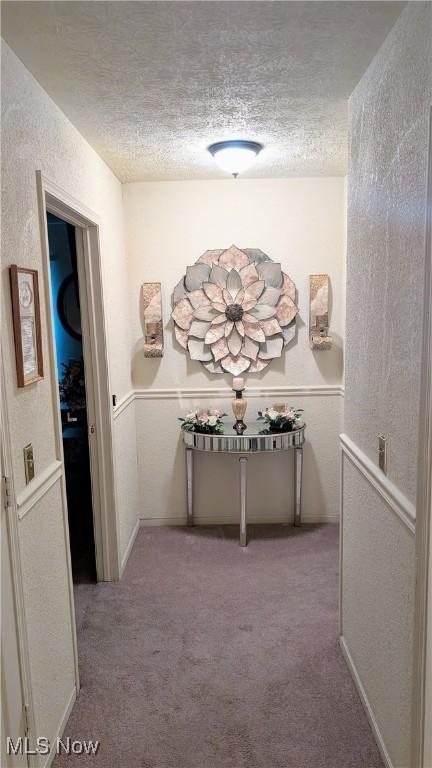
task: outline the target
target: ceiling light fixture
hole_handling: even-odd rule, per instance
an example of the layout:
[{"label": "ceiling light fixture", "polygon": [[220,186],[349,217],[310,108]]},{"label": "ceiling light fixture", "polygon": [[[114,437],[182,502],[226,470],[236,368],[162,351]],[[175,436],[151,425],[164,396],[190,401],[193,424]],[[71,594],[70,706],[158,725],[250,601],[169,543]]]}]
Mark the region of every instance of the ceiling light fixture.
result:
[{"label": "ceiling light fixture", "polygon": [[232,174],[235,178],[241,173],[248,169],[263,148],[263,145],[257,142],[244,140],[229,140],[215,143],[209,146],[208,150],[222,170]]}]

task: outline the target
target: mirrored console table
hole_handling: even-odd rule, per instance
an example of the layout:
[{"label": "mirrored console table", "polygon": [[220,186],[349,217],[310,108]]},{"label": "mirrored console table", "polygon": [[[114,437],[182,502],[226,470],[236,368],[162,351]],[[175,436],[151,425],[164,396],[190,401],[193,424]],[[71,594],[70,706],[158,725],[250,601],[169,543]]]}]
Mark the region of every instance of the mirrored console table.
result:
[{"label": "mirrored console table", "polygon": [[291,449],[295,450],[294,473],[294,525],[301,525],[302,466],[305,425],[299,429],[292,432],[261,434],[264,428],[264,421],[250,423],[242,435],[235,434],[232,424],[225,424],[225,432],[221,435],[207,435],[191,432],[182,432],[186,450],[187,496],[187,525],[193,525],[193,451],[201,451],[215,453],[230,453],[239,455],[240,496],[240,546],[247,546],[247,509],[246,505],[247,487],[247,463],[249,454],[258,453],[287,451]]}]

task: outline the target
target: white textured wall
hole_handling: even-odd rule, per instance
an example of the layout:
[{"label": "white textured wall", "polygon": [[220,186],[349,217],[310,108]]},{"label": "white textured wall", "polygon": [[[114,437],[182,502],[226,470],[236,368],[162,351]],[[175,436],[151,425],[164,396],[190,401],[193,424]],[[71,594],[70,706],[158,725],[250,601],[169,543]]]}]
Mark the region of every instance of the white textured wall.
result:
[{"label": "white textured wall", "polygon": [[[395,490],[415,502],[416,469],[425,230],[428,118],[432,92],[432,7],[431,3],[409,3],[350,98],[350,148],[348,190],[348,220],[345,433],[377,464],[377,442],[380,431],[388,436],[388,474]],[[407,768],[409,761],[412,647],[414,542],[411,533],[367,484],[368,480],[352,470],[346,472],[344,487],[343,632],[393,763],[399,768]]]},{"label": "white textured wall", "polygon": [[[122,395],[130,389],[129,342],[129,306],[127,298],[127,275],[124,262],[124,241],[121,202],[121,186],[112,173],[48,97],[8,47],[3,43],[2,191],[2,263],[4,267],[12,263],[42,269],[35,172],[39,170],[96,213],[101,219],[100,235],[108,351],[112,392]],[[18,492],[25,484],[21,447],[31,440],[34,446],[36,467],[41,469],[50,461],[54,451],[53,422],[49,403],[51,382],[47,374],[42,383],[17,391],[10,311],[8,272],[4,269],[6,341],[11,372],[8,389],[11,431],[16,436],[13,447],[14,470]],[[42,272],[38,281],[41,293],[45,371],[48,373],[49,357],[44,306]],[[32,419],[36,401],[45,418]]]},{"label": "white textured wall", "polygon": [[[207,249],[231,246],[261,248],[291,276],[297,286],[300,314],[298,339],[287,348],[281,360],[273,363],[262,373],[247,377],[251,385],[258,386],[261,381],[267,385],[340,383],[342,375],[342,309],[344,301],[343,267],[344,209],[344,181],[341,177],[312,179],[199,181],[131,183],[123,186],[123,194],[131,293],[133,352],[133,379],[135,387],[226,386],[231,383],[231,376],[211,376],[199,362],[191,361],[173,339],[170,317],[172,290],[189,266]],[[333,350],[326,353],[311,352],[308,347],[309,297],[309,273],[330,273],[332,302],[331,329],[335,342]],[[142,351],[143,344],[139,296],[141,283],[159,280],[162,284],[165,325],[165,352],[163,359],[143,359]]]},{"label": "white textured wall", "polygon": [[345,431],[372,459],[377,462],[377,435],[381,432],[388,436],[388,475],[411,501],[415,501],[417,430],[420,385],[419,381],[425,248],[425,222],[428,128],[428,118],[432,94],[431,78],[432,8],[431,3],[410,3],[352,95],[350,101],[350,143],[348,201],[347,309],[346,390]]},{"label": "white textured wall", "polygon": [[[123,193],[130,279],[133,341],[133,384],[139,390],[172,389],[198,388],[204,391],[197,398],[172,400],[140,399],[136,401],[141,510],[142,518],[185,518],[184,450],[179,441],[177,416],[186,412],[191,405],[216,405],[215,400],[205,396],[206,387],[230,387],[231,376],[212,376],[197,362],[191,361],[174,340],[170,318],[172,290],[185,271],[206,249],[229,246],[234,243],[241,247],[259,247],[281,265],[297,284],[300,312],[297,338],[263,374],[245,377],[250,387],[341,385],[343,371],[342,348],[343,341],[345,192],[343,178],[316,179],[248,180],[137,183],[124,185]],[[309,442],[305,454],[305,519],[338,519],[338,479],[337,438],[341,425],[343,398],[339,395],[328,397],[318,393],[312,397],[283,397],[289,401],[305,407]],[[238,520],[236,497],[238,484],[232,460],[219,457],[198,457],[196,512],[200,520],[225,519]],[[329,272],[331,281],[332,308],[330,325],[335,344],[330,352],[311,352],[308,341],[309,303],[309,273]],[[281,519],[287,516],[287,502],[283,495],[270,491],[281,476],[289,489],[290,477],[286,475],[287,460],[277,456],[258,459],[264,468],[260,483],[252,480],[250,515],[260,520]],[[163,359],[145,359],[142,352],[143,338],[139,298],[141,283],[159,280],[162,284],[165,327],[165,349]],[[249,419],[260,408],[275,401],[274,396],[250,399],[248,410]],[[221,495],[209,493],[209,483],[222,488]],[[223,403],[230,413],[230,402],[227,398]]]},{"label": "white textured wall", "polygon": [[[109,366],[112,391],[121,396],[130,389],[130,348],[129,301],[125,263],[121,186],[112,173],[83,139],[41,88],[8,47],[2,43],[2,335],[6,373],[7,398],[12,440],[13,471],[16,491],[21,492],[25,485],[22,449],[29,442],[33,443],[37,476],[56,459],[54,439],[54,417],[51,398],[56,382],[51,381],[36,188],[36,170],[41,170],[47,177],[95,212],[99,219]],[[19,523],[20,544],[23,552],[25,597],[37,723],[41,734],[51,736],[56,732],[74,682],[70,619],[68,610],[67,573],[60,493],[58,483]],[[43,352],[45,376],[41,382],[20,390],[16,386],[15,357],[12,329],[8,266],[13,263],[38,269],[41,295]],[[137,482],[136,474],[125,464],[135,446],[134,434],[130,430],[128,451],[124,449],[126,437],[122,436],[122,451],[117,451],[116,475],[121,486],[124,474],[132,484]],[[132,528],[132,512],[129,508],[127,519],[118,521],[123,547],[127,536],[126,527]]]}]

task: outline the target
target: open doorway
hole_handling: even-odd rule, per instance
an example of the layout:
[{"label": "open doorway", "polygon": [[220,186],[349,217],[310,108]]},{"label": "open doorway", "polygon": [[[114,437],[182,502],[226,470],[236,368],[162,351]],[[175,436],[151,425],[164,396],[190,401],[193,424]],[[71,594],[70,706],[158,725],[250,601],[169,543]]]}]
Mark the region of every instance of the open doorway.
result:
[{"label": "open doorway", "polygon": [[77,620],[79,624],[79,603],[77,585],[92,584],[97,580],[89,439],[89,425],[87,405],[84,344],[88,343],[82,332],[80,293],[83,294],[77,262],[76,231],[75,226],[47,211],[47,221],[51,290],[57,365],[57,377],[59,388],[64,466],[66,484],[72,573],[75,590]]},{"label": "open doorway", "polygon": [[[58,293],[62,283],[60,310],[65,326],[72,338],[81,330],[81,347],[85,373],[83,380],[85,395],[85,409],[80,421],[86,424],[87,448],[90,458],[91,516],[87,514],[86,522],[90,529],[86,544],[93,542],[91,549],[92,563],[87,563],[98,581],[118,580],[122,571],[119,552],[114,463],[112,409],[107,350],[107,337],[105,321],[98,216],[81,202],[37,171],[36,175],[39,205],[47,318],[48,322],[51,378],[58,381],[64,369],[57,363],[58,349],[56,333],[63,324],[58,314]],[[71,493],[71,484],[66,482],[67,466],[63,472],[65,455],[63,434],[64,414],[57,387],[52,390],[53,399],[56,453],[62,477],[62,502],[67,541],[69,539],[67,522],[68,508],[66,485]],[[66,273],[56,289],[53,284],[54,258],[57,254],[49,233],[57,219],[63,229],[65,245],[69,252],[69,278]],[[73,583],[71,563],[72,558],[68,559],[69,588],[74,588],[76,624],[80,625],[80,607],[77,603],[81,589],[93,592],[94,584],[90,582]],[[71,422],[72,414],[69,418],[68,428],[76,427],[81,422]],[[78,304],[79,316],[74,305],[74,294]],[[79,681],[78,666],[76,660],[76,676]]]}]

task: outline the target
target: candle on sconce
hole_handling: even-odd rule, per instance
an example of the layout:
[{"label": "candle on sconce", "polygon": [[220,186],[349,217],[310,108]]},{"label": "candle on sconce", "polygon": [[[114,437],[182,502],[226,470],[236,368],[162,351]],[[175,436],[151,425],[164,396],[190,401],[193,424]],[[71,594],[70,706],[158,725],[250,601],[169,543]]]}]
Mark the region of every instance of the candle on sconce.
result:
[{"label": "candle on sconce", "polygon": [[234,377],[233,380],[232,389],[236,391],[240,391],[244,389],[244,378],[242,377]]}]

